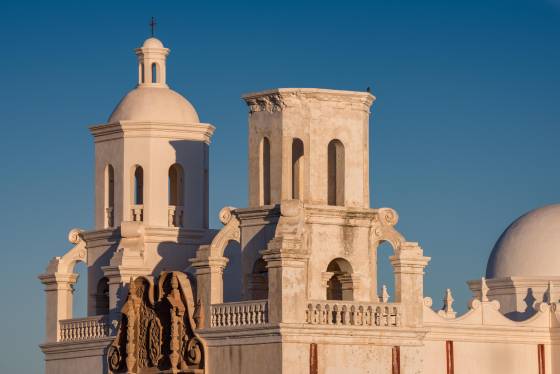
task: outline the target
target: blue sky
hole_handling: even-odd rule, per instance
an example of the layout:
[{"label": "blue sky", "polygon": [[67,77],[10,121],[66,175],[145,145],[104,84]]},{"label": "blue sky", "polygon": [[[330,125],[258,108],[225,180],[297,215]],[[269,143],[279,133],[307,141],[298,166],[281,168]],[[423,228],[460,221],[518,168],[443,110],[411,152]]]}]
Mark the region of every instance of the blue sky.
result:
[{"label": "blue sky", "polygon": [[[157,35],[172,50],[168,66],[168,83],[192,102],[203,121],[217,126],[211,147],[211,213],[213,226],[218,228],[217,213],[223,205],[245,206],[247,198],[247,108],[239,97],[243,93],[277,87],[314,87],[361,90],[370,85],[377,99],[372,112],[370,148],[372,206],[393,206],[400,214],[399,230],[411,241],[419,241],[432,260],[426,273],[425,288],[438,307],[446,287],[453,288],[458,308],[463,310],[470,295],[464,281],[482,276],[490,250],[503,229],[519,215],[538,206],[558,202],[560,194],[559,162],[560,0],[462,1],[426,1],[200,2],[144,1],[46,2],[2,2],[0,121],[3,133],[0,139],[0,218],[3,270],[0,277],[2,336],[0,343],[0,372],[41,372],[43,358],[37,346],[44,337],[44,294],[37,278],[51,257],[63,254],[70,246],[65,237],[72,227],[93,227],[93,144],[87,126],[104,122],[121,97],[136,84],[135,49],[149,35],[148,20],[155,15],[158,21]],[[388,262],[381,262],[381,273],[388,277]],[[85,300],[85,293],[78,291],[78,297]]]}]

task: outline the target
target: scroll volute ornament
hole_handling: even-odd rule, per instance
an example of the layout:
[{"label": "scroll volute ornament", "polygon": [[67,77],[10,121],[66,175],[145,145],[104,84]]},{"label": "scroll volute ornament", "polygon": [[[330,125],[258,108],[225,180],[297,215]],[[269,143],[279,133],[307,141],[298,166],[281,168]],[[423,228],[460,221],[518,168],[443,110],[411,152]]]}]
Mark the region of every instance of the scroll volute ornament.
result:
[{"label": "scroll volute ornament", "polygon": [[195,307],[193,292],[190,281],[184,273],[178,272],[162,272],[155,283],[148,277],[140,277],[130,283],[128,297],[122,309],[122,318],[118,328],[117,335],[110,347],[107,355],[109,369],[113,373],[154,373],[167,370],[177,373],[204,373],[204,347],[201,341],[194,331],[195,327],[193,316]]}]

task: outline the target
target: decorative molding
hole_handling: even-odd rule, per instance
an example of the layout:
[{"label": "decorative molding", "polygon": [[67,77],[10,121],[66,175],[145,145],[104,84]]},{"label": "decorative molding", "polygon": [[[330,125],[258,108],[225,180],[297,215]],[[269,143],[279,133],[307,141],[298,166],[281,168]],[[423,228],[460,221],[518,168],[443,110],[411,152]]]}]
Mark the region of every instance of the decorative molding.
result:
[{"label": "decorative molding", "polygon": [[199,141],[209,144],[215,129],[214,125],[201,123],[171,123],[149,122],[125,121],[120,121],[116,123],[96,125],[90,127],[90,131],[94,138],[96,143],[118,139],[139,137],[142,138],[156,138]]},{"label": "decorative molding", "polygon": [[355,110],[369,113],[371,106],[376,97],[367,92],[363,92],[310,88],[280,88],[256,93],[250,93],[242,96],[249,107],[250,114],[260,112],[275,113],[284,111],[286,108],[307,106],[315,103],[324,101],[338,103],[345,105],[347,110]]}]

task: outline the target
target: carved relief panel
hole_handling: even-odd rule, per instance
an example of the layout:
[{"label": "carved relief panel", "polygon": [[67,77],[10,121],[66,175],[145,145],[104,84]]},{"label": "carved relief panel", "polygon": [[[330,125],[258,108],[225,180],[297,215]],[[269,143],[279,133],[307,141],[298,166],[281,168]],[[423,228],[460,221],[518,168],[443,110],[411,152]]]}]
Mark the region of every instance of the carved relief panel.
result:
[{"label": "carved relief panel", "polygon": [[162,272],[155,282],[151,277],[139,277],[130,283],[129,294],[121,312],[122,316],[115,339],[109,348],[107,356],[110,373],[133,373],[137,374],[169,372],[176,373],[204,373],[204,348],[200,339],[194,331],[197,327],[200,308],[195,306],[193,293],[190,281],[183,272]]}]

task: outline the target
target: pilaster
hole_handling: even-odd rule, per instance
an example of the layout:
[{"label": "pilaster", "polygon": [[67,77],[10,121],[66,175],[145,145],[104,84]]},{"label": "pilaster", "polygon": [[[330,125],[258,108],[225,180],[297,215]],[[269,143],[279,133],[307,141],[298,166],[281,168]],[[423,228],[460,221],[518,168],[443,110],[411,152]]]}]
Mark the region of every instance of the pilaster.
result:
[{"label": "pilaster", "polygon": [[72,295],[74,290],[73,285],[77,282],[78,274],[74,273],[67,274],[55,272],[51,274],[43,274],[38,277],[45,286],[46,300],[46,343],[55,342],[60,339],[60,334],[59,321],[62,320],[72,318]]},{"label": "pilaster", "polygon": [[423,289],[423,281],[424,269],[431,258],[423,256],[423,250],[416,242],[405,242],[400,246],[395,255],[390,257],[390,260],[394,270],[395,282],[395,302],[400,302],[402,306],[402,316],[401,322],[403,326],[416,327],[422,325]]},{"label": "pilaster", "polygon": [[[210,321],[210,305],[223,303],[223,272],[229,260],[222,256],[198,257],[190,260],[192,267],[196,269],[195,273],[197,282],[196,302],[203,306],[204,316],[203,321]],[[208,246],[200,246],[199,253],[208,253]]]}]

